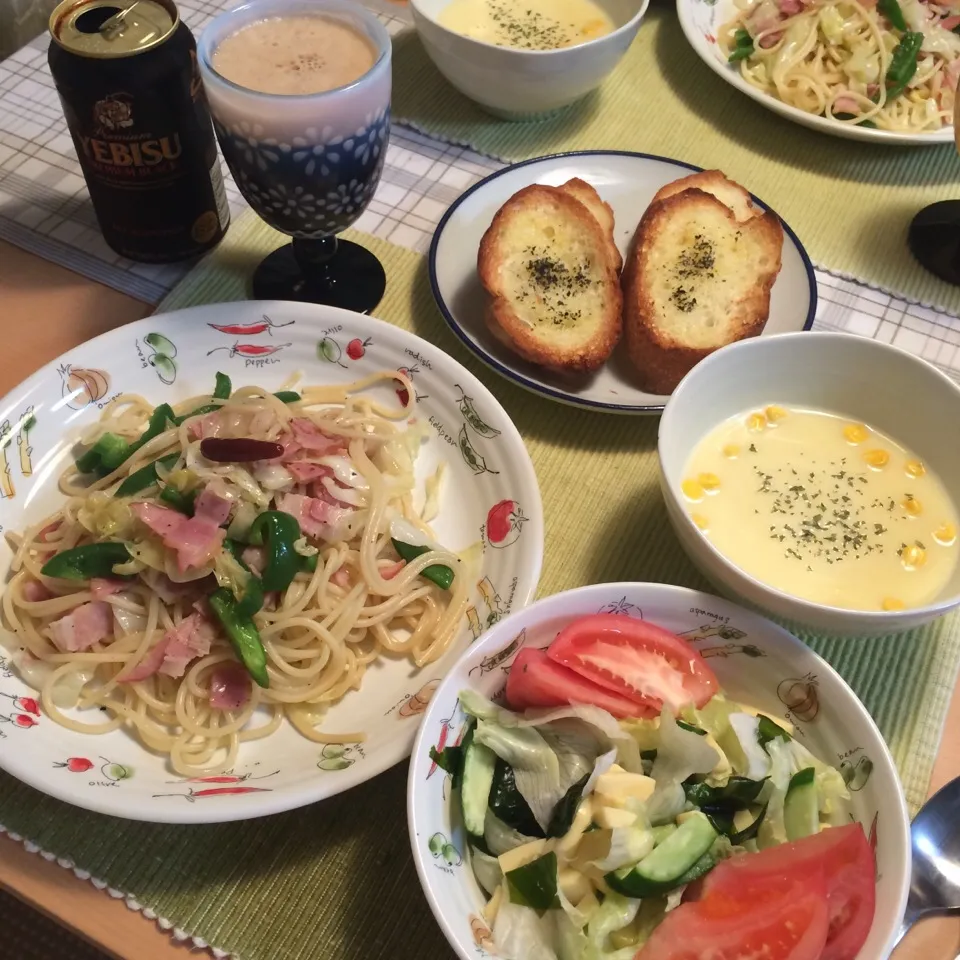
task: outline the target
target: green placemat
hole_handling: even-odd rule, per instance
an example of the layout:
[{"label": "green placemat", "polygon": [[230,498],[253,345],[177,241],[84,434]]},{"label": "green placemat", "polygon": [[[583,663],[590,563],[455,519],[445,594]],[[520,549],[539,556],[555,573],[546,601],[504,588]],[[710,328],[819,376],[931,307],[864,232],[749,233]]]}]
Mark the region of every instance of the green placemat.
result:
[{"label": "green placemat", "polygon": [[720,79],[701,60],[685,40],[674,7],[660,0],[650,9],[628,54],[599,90],[558,116],[538,122],[512,123],[492,118],[451,87],[433,65],[412,29],[394,37],[394,117],[425,132],[511,162],[568,150],[610,149],[653,153],[709,168],[718,167],[769,204],[791,225],[817,265],[889,292],[956,314],[960,313],[960,290],[931,276],[914,261],[906,246],[906,232],[913,214],[931,202],[960,196],[960,159],[952,145],[895,148],[849,141],[818,133],[775,115]]},{"label": "green placemat", "polygon": [[[405,763],[373,781],[335,799],[263,820],[208,826],[149,825],[111,819],[71,808],[0,774],[0,824],[65,859],[173,923],[176,928],[248,960],[419,960],[451,956],[422,896],[410,855],[405,815]],[[490,373],[464,351],[443,324],[433,303],[422,256],[371,237],[354,235],[380,257],[388,274],[388,292],[377,314],[445,348],[489,384],[521,430],[537,470],[546,513],[546,547],[541,596],[586,583],[620,580],[653,580],[704,587],[669,530],[658,490],[656,448],[657,420],[578,411],[529,394]],[[954,681],[960,646],[960,622],[947,617],[924,630],[879,641],[809,641],[834,664],[860,694],[893,748],[913,810],[922,802]],[[233,226],[225,243],[172,293],[160,307],[166,311],[198,303],[244,299],[253,266],[284,239],[250,214]]]}]

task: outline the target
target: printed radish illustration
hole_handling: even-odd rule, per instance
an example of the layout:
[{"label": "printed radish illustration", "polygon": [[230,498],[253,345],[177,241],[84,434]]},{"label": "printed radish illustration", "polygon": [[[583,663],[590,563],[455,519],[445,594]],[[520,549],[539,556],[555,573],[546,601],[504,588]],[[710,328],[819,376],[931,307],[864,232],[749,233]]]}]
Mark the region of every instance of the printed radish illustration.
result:
[{"label": "printed radish illustration", "polygon": [[94,763],[89,759],[81,757],[72,757],[63,762],[56,762],[53,764],[55,768],[65,768],[72,773],[85,773],[94,767]]},{"label": "printed radish illustration", "polygon": [[496,548],[504,548],[515,542],[521,533],[523,524],[530,518],[524,516],[518,503],[512,500],[506,499],[497,503],[488,511],[486,527],[486,536],[490,545]]},{"label": "printed radish illustration", "polygon": [[40,714],[39,704],[36,699],[28,697],[17,697],[14,702],[18,709],[25,713],[33,714],[39,718]]},{"label": "printed radish illustration", "polygon": [[19,727],[26,729],[36,726],[36,721],[31,716],[24,714],[17,714],[12,717],[12,722]]},{"label": "printed radish illustration", "polygon": [[347,344],[346,353],[349,358],[355,361],[361,359],[365,354],[366,348],[369,347],[372,341],[370,337],[363,340],[359,338],[355,338]]}]

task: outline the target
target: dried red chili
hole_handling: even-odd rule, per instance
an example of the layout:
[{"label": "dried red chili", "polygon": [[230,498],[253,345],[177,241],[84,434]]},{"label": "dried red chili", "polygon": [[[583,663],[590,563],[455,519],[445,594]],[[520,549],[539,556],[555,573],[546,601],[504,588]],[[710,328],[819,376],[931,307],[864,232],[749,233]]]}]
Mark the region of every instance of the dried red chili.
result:
[{"label": "dried red chili", "polygon": [[248,462],[278,458],[284,453],[283,444],[249,438],[206,438],[201,441],[200,452],[206,459],[217,462]]}]

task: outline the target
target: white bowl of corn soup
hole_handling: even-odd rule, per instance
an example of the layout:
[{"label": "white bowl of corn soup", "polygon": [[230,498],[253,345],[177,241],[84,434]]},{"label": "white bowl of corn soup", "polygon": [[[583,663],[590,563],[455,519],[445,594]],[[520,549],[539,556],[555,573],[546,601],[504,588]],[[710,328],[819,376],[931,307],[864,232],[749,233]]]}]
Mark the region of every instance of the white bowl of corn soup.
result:
[{"label": "white bowl of corn soup", "polygon": [[960,387],[933,366],[899,348],[857,336],[822,331],[742,341],[724,348],[698,364],[679,385],[666,406],[659,428],[661,486],[671,524],[692,561],[719,589],[789,621],[836,635],[876,635],[898,632],[926,622],[960,604],[960,427]]},{"label": "white bowl of corn soup", "polygon": [[632,43],[650,0],[504,0],[410,0],[413,19],[424,48],[438,69],[454,87],[495,116],[518,121],[552,113],[573,103],[599,86],[609,75]]}]

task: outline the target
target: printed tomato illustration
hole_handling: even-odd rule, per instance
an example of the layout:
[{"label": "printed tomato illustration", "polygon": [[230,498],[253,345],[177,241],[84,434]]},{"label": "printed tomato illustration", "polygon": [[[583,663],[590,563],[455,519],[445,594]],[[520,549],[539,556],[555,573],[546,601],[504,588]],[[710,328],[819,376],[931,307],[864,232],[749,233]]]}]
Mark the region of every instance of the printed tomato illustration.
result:
[{"label": "printed tomato illustration", "polygon": [[371,337],[364,340],[359,338],[355,338],[347,344],[346,351],[348,358],[355,361],[360,359],[364,356],[366,348],[371,345]]},{"label": "printed tomato illustration", "polygon": [[517,540],[521,532],[523,524],[530,518],[524,516],[519,505],[514,500],[505,499],[494,505],[488,512],[486,527],[486,535],[489,542],[494,548],[503,548],[509,546]]},{"label": "printed tomato illustration", "polygon": [[12,721],[18,726],[22,728],[29,728],[36,725],[36,721],[31,716],[24,714],[15,714]]},{"label": "printed tomato illustration", "polygon": [[33,714],[39,718],[40,714],[39,704],[36,699],[27,697],[19,697],[14,700],[17,708],[25,713]]},{"label": "printed tomato illustration", "polygon": [[93,762],[86,758],[78,757],[70,757],[67,761],[54,763],[54,767],[59,768],[66,768],[69,772],[76,773],[83,773],[93,768]]}]

